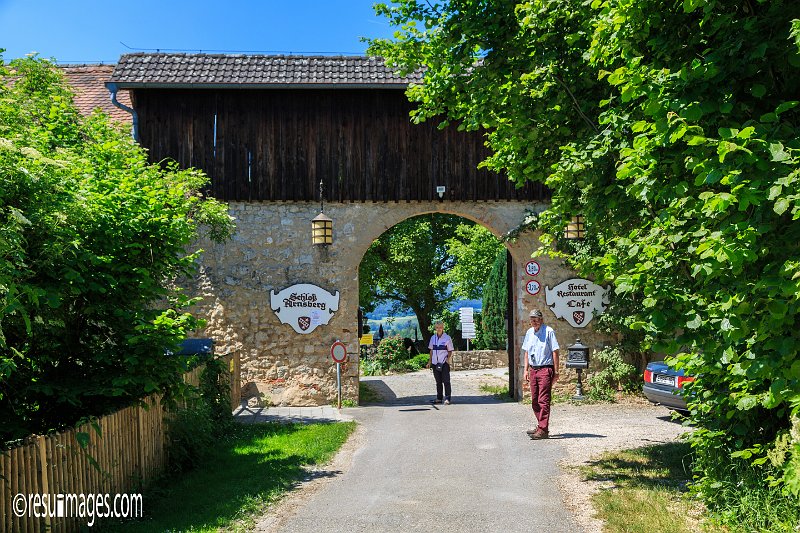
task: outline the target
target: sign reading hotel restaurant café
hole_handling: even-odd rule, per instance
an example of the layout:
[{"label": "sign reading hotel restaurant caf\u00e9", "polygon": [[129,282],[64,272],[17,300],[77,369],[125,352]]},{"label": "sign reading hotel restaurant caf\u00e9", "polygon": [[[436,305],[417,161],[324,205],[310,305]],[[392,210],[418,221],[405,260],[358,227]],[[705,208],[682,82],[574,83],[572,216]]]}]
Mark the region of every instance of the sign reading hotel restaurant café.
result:
[{"label": "sign reading hotel restaurant caf\u00e9", "polygon": [[297,284],[286,288],[276,294],[274,290],[270,290],[270,297],[271,307],[282,323],[291,325],[298,334],[309,334],[320,325],[327,325],[339,306],[339,290],[333,294],[317,286],[309,284]]},{"label": "sign reading hotel restaurant caf\u00e9", "polygon": [[584,279],[569,279],[551,288],[545,286],[546,302],[556,316],[564,319],[574,327],[579,328],[587,326],[595,316],[603,313],[609,302],[608,289]]}]

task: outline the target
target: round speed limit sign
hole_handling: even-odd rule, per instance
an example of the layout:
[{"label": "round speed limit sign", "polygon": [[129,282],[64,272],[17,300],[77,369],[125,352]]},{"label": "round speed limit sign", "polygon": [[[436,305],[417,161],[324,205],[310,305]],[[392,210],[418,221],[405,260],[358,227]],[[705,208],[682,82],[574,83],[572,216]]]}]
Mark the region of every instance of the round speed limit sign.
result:
[{"label": "round speed limit sign", "polygon": [[526,274],[530,276],[536,276],[540,271],[540,266],[538,262],[534,261],[529,261],[525,267]]},{"label": "round speed limit sign", "polygon": [[541,288],[540,283],[534,280],[531,280],[527,282],[526,286],[526,290],[529,294],[534,295],[538,294]]},{"label": "round speed limit sign", "polygon": [[338,363],[342,363],[346,360],[347,354],[345,345],[342,342],[338,341],[331,346],[331,356],[334,362]]}]

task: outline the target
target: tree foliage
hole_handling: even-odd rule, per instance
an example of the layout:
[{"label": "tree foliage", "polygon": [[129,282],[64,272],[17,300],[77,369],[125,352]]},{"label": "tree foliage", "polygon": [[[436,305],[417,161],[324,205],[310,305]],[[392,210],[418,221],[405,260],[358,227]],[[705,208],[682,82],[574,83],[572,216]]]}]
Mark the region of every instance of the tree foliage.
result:
[{"label": "tree foliage", "polygon": [[508,301],[507,253],[504,249],[497,253],[490,272],[483,288],[483,294],[480,329],[483,345],[488,349],[505,349],[507,337],[506,320]]},{"label": "tree foliage", "polygon": [[438,276],[434,283],[443,282],[452,288],[453,296],[457,299],[481,299],[483,288],[497,254],[506,250],[504,244],[487,229],[477,224],[468,223],[462,221],[455,228],[454,235],[446,241],[447,253],[454,258],[452,267]]},{"label": "tree foliage", "polygon": [[417,317],[423,338],[431,334],[432,318],[441,316],[449,304],[458,299],[480,297],[483,281],[487,277],[497,248],[504,248],[503,244],[486,229],[455,215],[432,214],[410,218],[390,228],[373,243],[366,253],[360,266],[360,305],[369,311],[379,302],[394,302],[397,306],[411,309]]},{"label": "tree foliage", "polygon": [[0,63],[0,441],[50,430],[86,416],[102,414],[155,391],[167,390],[179,384],[184,361],[164,353],[199,322],[184,309],[189,302],[174,285],[176,278],[193,274],[198,251],[189,249],[202,227],[214,239],[224,238],[233,228],[224,205],[202,197],[198,191],[207,180],[200,172],[148,164],[146,153],[121,129],[100,113],[84,119],[74,106],[72,95],[58,70],[46,61],[35,59],[18,60],[5,67]]},{"label": "tree foliage", "polygon": [[[370,49],[404,72],[424,68],[424,84],[410,88],[407,95],[419,104],[413,118],[458,121],[461,127],[484,130],[493,154],[485,163],[518,182],[542,180],[552,189],[552,206],[539,220],[539,228],[557,236],[571,215],[584,213],[590,238],[575,247],[551,239],[577,269],[601,282],[612,282],[627,316],[618,322],[622,329],[642,332],[641,347],[674,355],[678,365],[698,377],[691,389],[698,490],[713,507],[728,505],[719,499],[738,464],[746,460],[762,474],[754,477],[760,484],[769,479],[796,492],[800,398],[800,346],[798,328],[800,284],[800,134],[800,3],[790,0],[745,0],[737,3],[712,0],[596,0],[578,3],[565,0],[504,1],[456,0],[449,2],[402,0],[376,7],[398,29],[393,40],[375,40]],[[784,442],[794,421],[794,439],[788,453],[773,453],[778,442]]]}]

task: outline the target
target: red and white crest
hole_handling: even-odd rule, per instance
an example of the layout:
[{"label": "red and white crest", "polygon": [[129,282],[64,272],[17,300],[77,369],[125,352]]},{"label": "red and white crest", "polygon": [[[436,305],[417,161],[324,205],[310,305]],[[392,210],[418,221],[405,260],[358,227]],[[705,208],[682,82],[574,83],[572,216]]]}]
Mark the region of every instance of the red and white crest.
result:
[{"label": "red and white crest", "polygon": [[577,311],[573,312],[573,318],[576,324],[580,325],[581,324],[582,324],[585,318],[585,313],[582,311]]},{"label": "red and white crest", "polygon": [[311,323],[311,319],[312,318],[303,316],[304,317],[298,317],[298,325],[301,329],[301,330],[305,331],[310,327]]}]

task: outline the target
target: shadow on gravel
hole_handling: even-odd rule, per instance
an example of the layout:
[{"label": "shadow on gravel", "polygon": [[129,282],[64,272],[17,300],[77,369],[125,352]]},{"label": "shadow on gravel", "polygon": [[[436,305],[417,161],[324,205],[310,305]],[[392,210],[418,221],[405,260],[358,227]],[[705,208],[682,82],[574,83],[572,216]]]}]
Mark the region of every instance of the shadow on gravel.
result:
[{"label": "shadow on gravel", "polygon": [[562,433],[558,434],[554,434],[549,436],[549,440],[568,439],[591,438],[606,438],[606,435],[593,434],[587,433]]},{"label": "shadow on gravel", "polygon": [[656,417],[658,419],[664,421],[670,422],[681,425],[687,420],[687,416],[679,412],[673,415],[671,411],[670,414],[665,415]]},{"label": "shadow on gravel", "polygon": [[376,402],[371,402],[363,405],[382,405],[420,407],[424,406],[429,409],[411,409],[407,411],[418,411],[443,408],[444,409],[466,404],[472,405],[481,404],[499,404],[506,403],[503,399],[499,399],[492,395],[481,395],[459,396],[456,389],[451,399],[452,405],[447,406],[432,404],[432,401],[435,397],[435,384],[432,383],[432,393],[428,395],[397,396],[393,389],[382,380],[368,380],[367,384],[371,388],[380,396],[381,400]]}]

